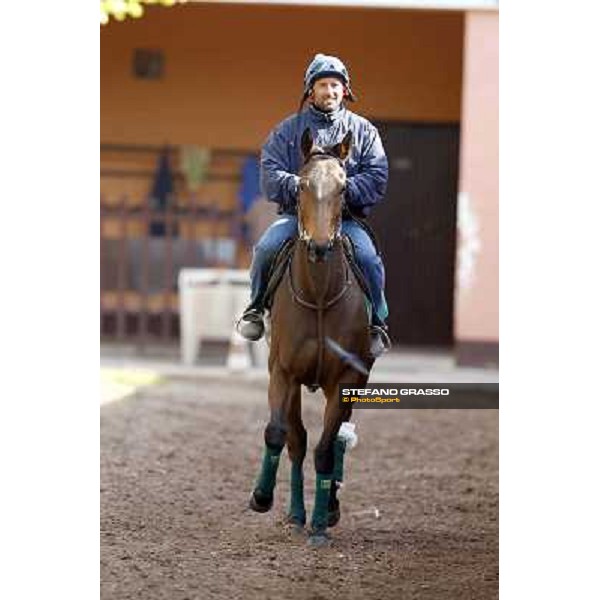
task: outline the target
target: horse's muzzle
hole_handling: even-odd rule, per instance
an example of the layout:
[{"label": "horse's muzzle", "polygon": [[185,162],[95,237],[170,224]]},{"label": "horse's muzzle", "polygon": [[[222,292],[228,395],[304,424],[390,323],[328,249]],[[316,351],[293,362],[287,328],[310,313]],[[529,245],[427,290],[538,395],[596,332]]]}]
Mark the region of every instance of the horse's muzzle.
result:
[{"label": "horse's muzzle", "polygon": [[330,240],[323,244],[318,244],[312,238],[308,243],[308,257],[311,262],[321,262],[326,261],[329,256],[333,248],[333,242],[334,241]]}]

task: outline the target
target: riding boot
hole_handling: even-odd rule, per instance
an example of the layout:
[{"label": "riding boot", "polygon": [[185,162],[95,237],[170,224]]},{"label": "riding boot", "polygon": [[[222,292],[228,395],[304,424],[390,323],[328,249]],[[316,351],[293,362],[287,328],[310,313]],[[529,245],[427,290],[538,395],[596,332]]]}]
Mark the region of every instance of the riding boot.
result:
[{"label": "riding boot", "polygon": [[263,336],[265,328],[263,318],[264,312],[264,308],[262,304],[262,299],[251,303],[245,310],[237,324],[238,332],[245,338],[250,341],[257,341]]}]

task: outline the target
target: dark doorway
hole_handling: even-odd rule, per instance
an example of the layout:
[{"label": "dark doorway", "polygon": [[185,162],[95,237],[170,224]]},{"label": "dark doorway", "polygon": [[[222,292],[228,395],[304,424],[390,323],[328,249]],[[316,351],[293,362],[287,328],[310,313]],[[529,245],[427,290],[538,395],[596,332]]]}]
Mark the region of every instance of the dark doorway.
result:
[{"label": "dark doorway", "polygon": [[374,122],[380,132],[389,161],[390,171],[388,189],[385,200],[375,209],[369,219],[381,243],[386,270],[386,292],[390,311],[389,322],[391,336],[395,344],[449,346],[453,344],[453,321],[456,232],[456,204],[458,185],[459,141],[459,124],[407,124],[388,122]]}]

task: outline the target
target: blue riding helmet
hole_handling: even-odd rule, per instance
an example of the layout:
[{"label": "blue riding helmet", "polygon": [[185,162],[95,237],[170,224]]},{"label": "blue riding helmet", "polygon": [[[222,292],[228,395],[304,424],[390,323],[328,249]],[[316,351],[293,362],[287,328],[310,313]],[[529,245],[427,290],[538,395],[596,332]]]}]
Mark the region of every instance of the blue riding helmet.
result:
[{"label": "blue riding helmet", "polygon": [[319,53],[313,59],[306,71],[304,78],[304,97],[307,97],[315,81],[318,79],[326,77],[336,77],[342,80],[347,90],[349,100],[354,101],[355,99],[350,86],[350,76],[344,64],[339,58]]}]

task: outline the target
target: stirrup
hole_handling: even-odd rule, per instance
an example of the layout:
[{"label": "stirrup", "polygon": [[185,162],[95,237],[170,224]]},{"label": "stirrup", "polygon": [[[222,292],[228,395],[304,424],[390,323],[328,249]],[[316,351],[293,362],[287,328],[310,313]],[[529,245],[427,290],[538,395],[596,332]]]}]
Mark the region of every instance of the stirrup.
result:
[{"label": "stirrup", "polygon": [[387,351],[391,348],[391,342],[385,326],[375,325],[371,325],[369,329],[371,340],[370,351],[373,358],[377,358]]}]

